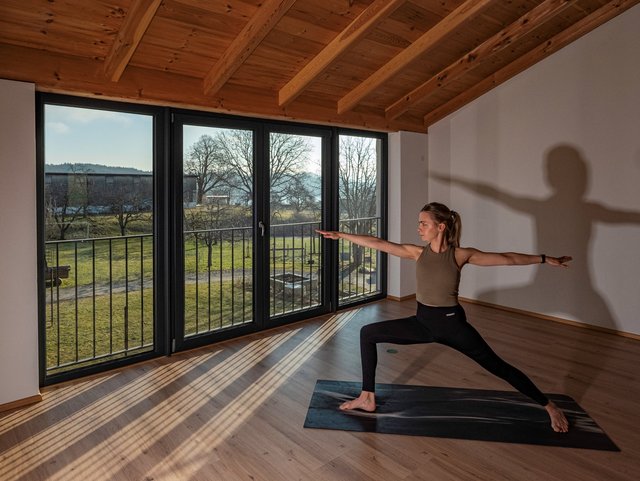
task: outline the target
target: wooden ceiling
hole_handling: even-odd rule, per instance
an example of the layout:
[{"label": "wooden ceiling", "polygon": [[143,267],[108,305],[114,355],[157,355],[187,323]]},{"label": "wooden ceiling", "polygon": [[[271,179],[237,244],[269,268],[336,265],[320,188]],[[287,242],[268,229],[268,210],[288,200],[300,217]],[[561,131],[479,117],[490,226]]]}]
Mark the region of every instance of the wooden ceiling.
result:
[{"label": "wooden ceiling", "polygon": [[380,130],[426,131],[428,126],[634,5],[638,0],[259,0],[0,0],[0,78],[34,82],[38,90],[249,115]]}]

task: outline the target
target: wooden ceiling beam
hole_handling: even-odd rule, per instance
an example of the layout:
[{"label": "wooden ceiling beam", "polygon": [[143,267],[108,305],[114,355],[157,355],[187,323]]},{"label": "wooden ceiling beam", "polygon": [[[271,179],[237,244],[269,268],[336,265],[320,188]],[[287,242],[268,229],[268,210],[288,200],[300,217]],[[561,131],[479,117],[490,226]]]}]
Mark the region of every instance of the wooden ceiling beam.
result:
[{"label": "wooden ceiling beam", "polygon": [[467,0],[395,57],[339,100],[337,110],[340,115],[352,109],[362,100],[376,89],[389,80],[412,62],[432,49],[447,36],[452,34],[455,30],[474,18],[497,0]]},{"label": "wooden ceiling beam", "polygon": [[576,40],[582,36],[627,10],[640,2],[640,0],[613,0],[598,9],[532,50],[486,78],[456,97],[425,115],[424,122],[426,128],[450,114],[523,71]]},{"label": "wooden ceiling beam", "polygon": [[104,66],[104,75],[112,81],[117,83],[125,69],[138,46],[143,36],[155,15],[157,10],[163,0],[134,0],[131,5],[120,29],[117,34],[109,54],[105,59]]},{"label": "wooden ceiling beam", "polygon": [[410,92],[402,97],[385,109],[385,113],[388,119],[393,119],[397,118],[409,109],[416,102],[422,100],[441,88],[478,66],[514,43],[527,34],[562,12],[564,10],[577,2],[577,0],[547,0],[542,3],[473,49]]},{"label": "wooden ceiling beam", "polygon": [[392,14],[399,7],[404,4],[406,0],[376,0],[368,7],[339,34],[317,55],[300,70],[279,92],[279,106],[287,105],[297,98],[309,84],[315,80],[326,68],[342,54],[362,39],[374,29],[380,21]]},{"label": "wooden ceiling beam", "polygon": [[35,83],[37,91],[76,95],[86,97],[199,110],[268,119],[273,119],[383,131],[393,131],[402,130],[419,132],[424,129],[421,117],[410,120],[404,118],[397,121],[388,122],[380,111],[361,112],[350,112],[341,116],[336,113],[334,103],[327,101],[301,100],[286,108],[278,107],[276,91],[257,91],[251,88],[234,85],[223,95],[208,96],[202,92],[202,80],[194,77],[131,66],[127,68],[119,82],[112,82],[104,77],[102,61],[0,43],[0,78]]},{"label": "wooden ceiling beam", "polygon": [[295,0],[266,0],[259,8],[236,38],[232,42],[215,65],[209,71],[204,80],[204,93],[209,96],[217,93],[233,74],[246,60],[295,2]]}]

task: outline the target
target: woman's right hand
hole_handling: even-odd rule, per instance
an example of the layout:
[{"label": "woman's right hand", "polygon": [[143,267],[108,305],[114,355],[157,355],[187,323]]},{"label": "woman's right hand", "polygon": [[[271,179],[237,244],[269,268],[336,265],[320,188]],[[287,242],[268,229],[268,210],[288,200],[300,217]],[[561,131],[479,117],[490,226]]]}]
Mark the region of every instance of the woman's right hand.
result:
[{"label": "woman's right hand", "polygon": [[336,240],[340,238],[340,232],[336,231],[326,231],[318,229],[316,229],[316,232],[324,237],[329,239]]}]

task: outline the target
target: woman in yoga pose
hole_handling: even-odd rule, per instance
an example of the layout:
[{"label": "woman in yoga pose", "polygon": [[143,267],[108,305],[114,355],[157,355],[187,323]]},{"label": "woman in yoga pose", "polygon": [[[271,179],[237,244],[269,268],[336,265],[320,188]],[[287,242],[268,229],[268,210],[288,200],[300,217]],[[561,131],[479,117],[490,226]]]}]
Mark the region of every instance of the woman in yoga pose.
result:
[{"label": "woman in yoga pose", "polygon": [[464,310],[458,302],[458,291],[461,269],[467,264],[485,266],[547,264],[553,266],[567,267],[572,258],[567,256],[556,257],[508,252],[500,253],[483,252],[477,249],[459,246],[461,227],[460,216],[443,204],[433,202],[424,206],[419,215],[418,230],[420,237],[428,245],[399,244],[371,236],[320,230],[316,231],[328,239],[341,239],[403,258],[416,260],[417,300],[417,314],[407,318],[378,322],[364,326],[360,333],[360,342],[363,378],[362,391],[358,398],[343,403],[340,408],[344,410],[357,409],[372,412],[376,410],[375,393],[375,373],[377,361],[376,343],[412,344],[436,342],[453,348],[468,356],[490,372],[501,378],[545,408],[550,417],[551,425],[555,432],[568,432],[568,423],[562,411],[542,393],[524,373],[502,360],[488,345],[476,330],[467,322]]}]

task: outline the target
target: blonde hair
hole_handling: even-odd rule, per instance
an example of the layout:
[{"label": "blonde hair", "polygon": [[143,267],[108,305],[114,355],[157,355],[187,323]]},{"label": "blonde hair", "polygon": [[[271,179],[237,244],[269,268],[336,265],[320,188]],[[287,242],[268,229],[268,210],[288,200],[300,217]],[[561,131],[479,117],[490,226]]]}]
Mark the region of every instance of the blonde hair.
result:
[{"label": "blonde hair", "polygon": [[457,212],[450,209],[444,204],[436,202],[432,202],[425,205],[420,211],[431,214],[432,216],[438,224],[442,223],[446,226],[445,234],[448,245],[456,247],[460,247],[461,231],[461,220],[460,216]]}]

